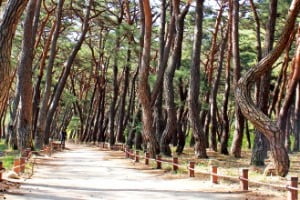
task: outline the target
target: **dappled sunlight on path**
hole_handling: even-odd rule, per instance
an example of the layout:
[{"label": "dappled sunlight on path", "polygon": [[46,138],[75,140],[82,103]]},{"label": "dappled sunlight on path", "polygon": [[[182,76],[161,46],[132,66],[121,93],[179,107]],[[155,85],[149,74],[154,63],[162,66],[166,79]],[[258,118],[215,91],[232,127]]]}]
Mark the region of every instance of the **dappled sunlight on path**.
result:
[{"label": "dappled sunlight on path", "polygon": [[[132,169],[124,164],[122,160],[116,159],[106,159],[107,152],[99,151],[96,148],[78,145],[68,145],[70,149],[65,151],[54,154],[53,158],[45,158],[41,159],[35,169],[35,173],[32,179],[25,180],[22,184],[21,190],[15,191],[8,195],[6,199],[17,200],[21,200],[25,199],[34,200],[52,200],[56,199],[67,200],[122,199],[180,199],[184,200],[197,199],[228,199],[232,200],[237,199],[243,199],[243,193],[235,193],[215,192],[208,190],[203,190],[208,185],[202,186],[198,181],[191,179],[180,179],[166,180],[154,174],[148,173],[144,173],[138,170]],[[210,192],[203,192],[200,190],[208,191]]]}]

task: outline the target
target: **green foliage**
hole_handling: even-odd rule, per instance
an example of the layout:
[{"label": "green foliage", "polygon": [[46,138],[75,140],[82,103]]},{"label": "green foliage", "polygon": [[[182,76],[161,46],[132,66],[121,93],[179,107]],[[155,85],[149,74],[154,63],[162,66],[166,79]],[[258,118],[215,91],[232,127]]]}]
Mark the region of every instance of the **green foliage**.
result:
[{"label": "green foliage", "polygon": [[75,131],[80,129],[80,124],[81,122],[79,117],[77,116],[72,116],[72,118],[68,126],[68,132],[70,132]]},{"label": "green foliage", "polygon": [[244,29],[240,31],[240,50],[241,64],[245,70],[246,70],[253,66],[257,63],[256,41],[255,32],[252,30],[251,30]]}]

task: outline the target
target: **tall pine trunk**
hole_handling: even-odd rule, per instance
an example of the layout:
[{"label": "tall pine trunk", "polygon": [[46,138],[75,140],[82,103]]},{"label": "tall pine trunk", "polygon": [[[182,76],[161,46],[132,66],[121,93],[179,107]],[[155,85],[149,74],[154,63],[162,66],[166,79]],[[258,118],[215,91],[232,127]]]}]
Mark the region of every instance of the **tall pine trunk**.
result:
[{"label": "tall pine trunk", "polygon": [[192,58],[192,62],[190,70],[190,75],[189,98],[189,114],[190,122],[193,134],[195,141],[195,154],[197,158],[207,158],[206,148],[205,141],[205,135],[200,124],[199,109],[200,108],[199,103],[200,78],[200,58],[202,39],[202,33],[203,11],[203,0],[197,0],[196,3],[196,11],[194,35],[193,49]]},{"label": "tall pine trunk", "polygon": [[[232,25],[232,45],[233,43],[232,50],[233,59],[234,75],[234,84],[238,84],[237,83],[241,75],[240,55],[239,46],[239,0],[233,0]],[[244,124],[244,118],[239,107],[239,105],[235,105],[235,128],[233,140],[231,148],[231,153],[232,153],[234,157],[239,158],[241,157],[241,152],[243,136]]]},{"label": "tall pine trunk", "polygon": [[151,103],[151,98],[150,87],[148,82],[150,63],[151,40],[152,24],[152,14],[149,0],[143,0],[145,1],[140,0],[140,5],[144,12],[145,25],[145,30],[141,64],[139,71],[138,92],[139,100],[141,104],[142,110],[143,133],[143,137],[147,145],[147,149],[151,157],[155,157],[159,150],[159,146],[154,133],[153,122],[153,115]]},{"label": "tall pine trunk", "polygon": [[36,4],[36,0],[30,0],[26,10],[26,15],[24,23],[24,29],[22,47],[20,62],[18,68],[17,76],[18,80],[18,88],[20,96],[20,102],[18,122],[17,126],[18,140],[18,145],[20,149],[32,148],[32,87],[32,65],[33,61],[34,39],[35,35],[33,35],[33,23],[35,11]]}]

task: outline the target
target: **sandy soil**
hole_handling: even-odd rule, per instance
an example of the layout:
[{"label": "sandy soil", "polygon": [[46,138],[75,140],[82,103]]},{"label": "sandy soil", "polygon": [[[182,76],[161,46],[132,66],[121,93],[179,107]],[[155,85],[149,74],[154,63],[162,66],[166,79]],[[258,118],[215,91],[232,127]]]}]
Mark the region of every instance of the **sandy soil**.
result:
[{"label": "sandy soil", "polygon": [[112,156],[111,152],[103,151],[99,151],[99,148],[91,147],[80,145],[68,144],[68,150],[54,154],[51,158],[43,157],[37,159],[38,163],[35,167],[33,178],[22,180],[20,189],[10,190],[6,196],[6,199],[17,200],[22,200],[26,199],[33,200],[84,200],[103,199],[107,200],[114,199],[176,199],[181,200],[201,199],[205,200],[210,199],[226,199],[230,200],[241,199],[274,199],[271,197],[265,196],[261,196],[253,192],[243,192],[236,189],[228,188],[222,184],[213,185],[207,181],[200,181],[196,179],[188,178],[173,179],[165,178],[163,171],[152,173],[153,170],[149,168],[140,168],[131,164],[129,160],[122,159],[117,156]]}]

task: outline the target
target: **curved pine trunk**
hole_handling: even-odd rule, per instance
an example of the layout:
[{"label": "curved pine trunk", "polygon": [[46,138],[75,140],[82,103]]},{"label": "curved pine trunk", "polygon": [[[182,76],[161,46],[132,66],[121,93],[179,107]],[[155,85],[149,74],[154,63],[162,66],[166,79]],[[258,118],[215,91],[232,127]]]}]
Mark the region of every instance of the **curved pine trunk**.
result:
[{"label": "curved pine trunk", "polygon": [[249,70],[239,81],[236,88],[235,94],[236,100],[240,107],[242,112],[247,119],[252,122],[256,129],[263,133],[266,137],[270,143],[270,148],[272,155],[273,162],[277,172],[281,176],[286,176],[289,170],[290,163],[288,154],[286,150],[282,141],[284,141],[284,136],[281,131],[276,122],[275,122],[269,118],[260,110],[257,107],[253,102],[251,95],[251,89],[254,83],[267,71],[272,68],[272,66],[274,63],[280,56],[285,48],[291,34],[294,28],[296,18],[300,10],[300,0],[294,0],[291,5],[285,27],[283,29],[284,31],[282,35],[275,48],[254,67]]}]

